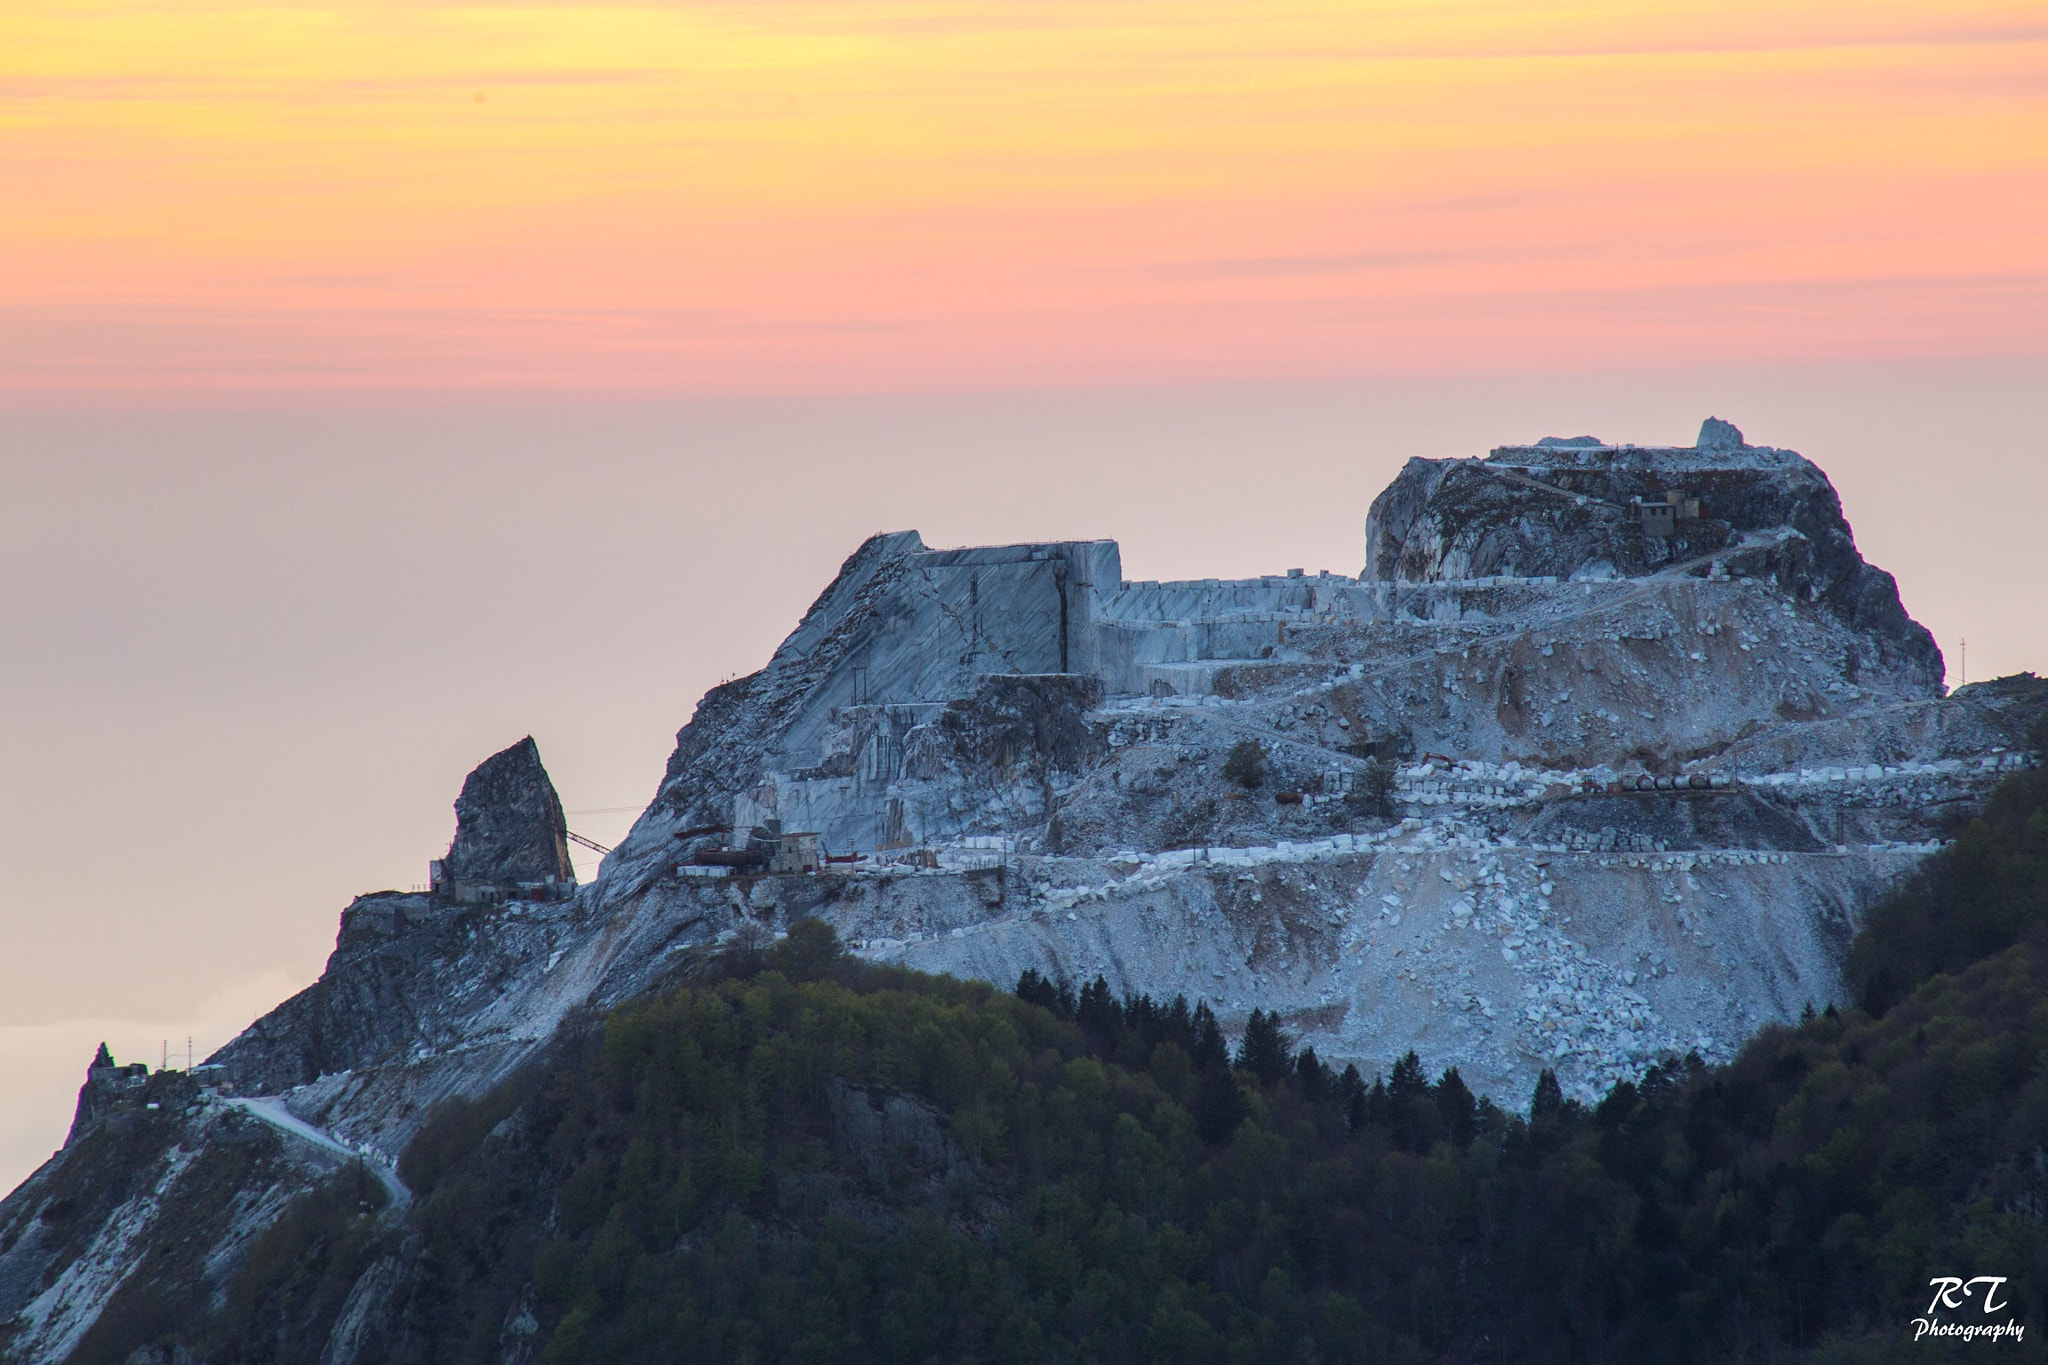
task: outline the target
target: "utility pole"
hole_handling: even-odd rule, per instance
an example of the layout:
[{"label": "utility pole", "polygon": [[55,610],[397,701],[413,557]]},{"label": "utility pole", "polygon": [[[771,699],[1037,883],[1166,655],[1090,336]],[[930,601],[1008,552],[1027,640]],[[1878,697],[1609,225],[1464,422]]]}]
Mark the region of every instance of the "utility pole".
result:
[{"label": "utility pole", "polygon": [[1959,641],[1961,654],[1960,672],[1962,685],[1967,685],[1967,639],[1962,637]]}]

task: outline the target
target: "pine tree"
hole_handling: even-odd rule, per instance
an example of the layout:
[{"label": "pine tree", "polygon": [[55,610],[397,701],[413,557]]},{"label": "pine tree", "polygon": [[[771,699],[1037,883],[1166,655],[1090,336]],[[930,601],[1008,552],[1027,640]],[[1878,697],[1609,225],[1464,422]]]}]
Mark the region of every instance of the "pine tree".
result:
[{"label": "pine tree", "polygon": [[1247,1023],[1238,1051],[1236,1065],[1256,1077],[1262,1085],[1269,1085],[1285,1077],[1289,1069],[1289,1041],[1279,1028],[1277,1016],[1255,1008]]},{"label": "pine tree", "polygon": [[1385,1126],[1392,1121],[1393,1104],[1383,1077],[1377,1072],[1372,1087],[1365,1097],[1363,1109],[1365,1121]]},{"label": "pine tree", "polygon": [[1102,1051],[1112,1051],[1125,1023],[1124,1011],[1110,990],[1103,976],[1099,975],[1083,989],[1076,1004],[1075,1018],[1090,1045]]},{"label": "pine tree", "polygon": [[1367,1121],[1367,1091],[1360,1073],[1355,1064],[1348,1064],[1337,1082],[1337,1092],[1341,1100],[1349,1130],[1355,1133],[1364,1127]]},{"label": "pine tree", "polygon": [[1228,1048],[1217,1021],[1208,1004],[1204,1001],[1196,1007],[1193,1019],[1195,1040],[1190,1059],[1198,1070],[1211,1071],[1227,1069],[1229,1062]]},{"label": "pine tree", "polygon": [[1389,1096],[1398,1104],[1427,1094],[1430,1088],[1417,1051],[1411,1050],[1393,1066],[1388,1088]]},{"label": "pine tree", "polygon": [[1203,1071],[1197,1089],[1195,1120],[1198,1133],[1208,1143],[1221,1144],[1229,1140],[1244,1116],[1244,1106],[1233,1075],[1227,1067]]},{"label": "pine tree", "polygon": [[1312,1047],[1303,1047],[1294,1061],[1294,1071],[1297,1084],[1304,1099],[1312,1104],[1320,1102],[1331,1092],[1332,1072],[1323,1065]]},{"label": "pine tree", "polygon": [[1462,1080],[1457,1068],[1451,1067],[1444,1072],[1436,1087],[1436,1103],[1446,1137],[1454,1144],[1461,1147],[1469,1145],[1477,1132],[1477,1100]]},{"label": "pine tree", "polygon": [[1160,1025],[1162,1040],[1172,1042],[1193,1056],[1196,1033],[1194,1019],[1185,994],[1177,994],[1170,1007],[1163,1011]]},{"label": "pine tree", "polygon": [[1562,1113],[1564,1101],[1561,1089],[1554,1070],[1546,1068],[1541,1071],[1533,1094],[1530,1117],[1532,1123],[1555,1119]]},{"label": "pine tree", "polygon": [[1014,992],[1018,998],[1064,1017],[1071,1017],[1073,1012],[1070,1000],[1063,999],[1061,989],[1035,969],[1027,969],[1021,974]]}]

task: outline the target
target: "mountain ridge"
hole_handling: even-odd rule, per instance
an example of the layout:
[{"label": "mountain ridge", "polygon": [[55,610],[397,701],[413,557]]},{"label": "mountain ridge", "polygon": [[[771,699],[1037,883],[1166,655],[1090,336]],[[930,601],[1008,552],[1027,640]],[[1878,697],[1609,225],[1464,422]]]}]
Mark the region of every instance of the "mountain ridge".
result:
[{"label": "mountain ridge", "polygon": [[[705,954],[823,919],[866,961],[1011,985],[1023,974],[1205,1004],[1232,1031],[1269,1014],[1324,1059],[1374,1066],[1414,1048],[1485,1094],[1525,1095],[1541,1073],[1582,1101],[1688,1053],[1727,1061],[1758,1028],[1842,998],[1844,953],[1867,908],[1904,880],[2025,756],[2042,689],[2020,682],[1942,695],[1939,650],[1903,610],[1890,576],[1862,561],[1825,474],[1793,453],[1748,446],[1709,423],[1697,447],[1502,446],[1484,461],[1410,462],[1368,515],[1366,576],[1128,582],[1113,540],[929,550],[914,531],[875,536],[855,550],[762,671],[711,690],[679,734],[658,793],[588,887],[564,883],[559,801],[525,740],[510,784],[479,779],[434,893],[358,897],[320,980],[251,1026],[191,1078],[145,1077],[160,1109],[99,1108],[51,1163],[0,1204],[12,1218],[98,1156],[121,1123],[176,1127],[178,1152],[262,1148],[257,1189],[208,1222],[207,1265],[231,1264],[339,1160],[222,1100],[270,1096],[341,1147],[394,1163],[442,1105],[492,1093],[578,1023],[671,986]],[[76,1346],[162,1204],[139,1194],[105,1209],[101,1235],[80,1242],[17,1238],[0,1253],[0,1360],[57,1362]],[[522,853],[456,858],[485,826],[522,829]],[[1265,777],[1249,782],[1229,760],[1248,745]]]}]

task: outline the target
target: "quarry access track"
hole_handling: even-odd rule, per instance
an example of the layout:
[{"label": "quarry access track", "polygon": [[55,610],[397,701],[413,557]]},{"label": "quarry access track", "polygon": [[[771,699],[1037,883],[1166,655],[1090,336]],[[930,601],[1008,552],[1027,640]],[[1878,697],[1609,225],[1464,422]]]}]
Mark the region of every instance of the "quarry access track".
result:
[{"label": "quarry access track", "polygon": [[225,1103],[248,1114],[283,1134],[299,1139],[329,1154],[346,1160],[361,1161],[387,1191],[394,1208],[402,1209],[411,1203],[412,1193],[381,1153],[348,1145],[325,1131],[293,1115],[280,1099],[268,1097],[258,1098],[235,1097],[226,1099]]},{"label": "quarry access track", "polygon": [[1492,465],[1483,458],[1463,462],[1502,480],[1570,500],[1581,506],[1596,506],[1613,513],[1627,514],[1628,506],[1589,494],[1580,494],[1542,481],[1514,470]]}]

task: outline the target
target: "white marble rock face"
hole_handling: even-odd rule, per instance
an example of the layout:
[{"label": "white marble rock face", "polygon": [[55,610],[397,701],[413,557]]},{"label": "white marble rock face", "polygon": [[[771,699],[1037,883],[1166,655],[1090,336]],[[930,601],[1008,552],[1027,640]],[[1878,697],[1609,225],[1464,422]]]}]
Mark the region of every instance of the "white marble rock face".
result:
[{"label": "white marble rock face", "polygon": [[[1378,1069],[1410,1047],[1517,1105],[1546,1065],[1583,1097],[1672,1054],[1726,1055],[1759,1025],[1838,998],[1840,958],[1862,912],[2015,762],[2031,702],[1943,697],[1939,650],[1900,605],[1890,576],[1862,562],[1826,475],[1795,452],[1748,445],[1732,425],[1710,419],[1694,448],[1648,448],[1581,440],[1500,447],[1483,460],[1411,461],[1369,511],[1365,573],[1157,583],[1125,581],[1109,541],[933,553],[907,532],[865,544],[765,669],[709,697],[682,735],[661,794],[607,866],[598,907],[726,905],[732,923],[821,913],[867,955],[1011,984],[1022,969],[1210,1002],[1226,1020],[1273,1008],[1323,1056]],[[710,883],[674,868],[677,830],[766,821],[820,833],[829,851],[866,855],[814,885]],[[1271,779],[1249,793],[1222,777],[1225,755],[1246,739],[1264,748]],[[1371,754],[1398,765],[1390,807],[1350,799]],[[1635,506],[1678,497],[1692,512],[1669,538],[1645,535]]]}]

